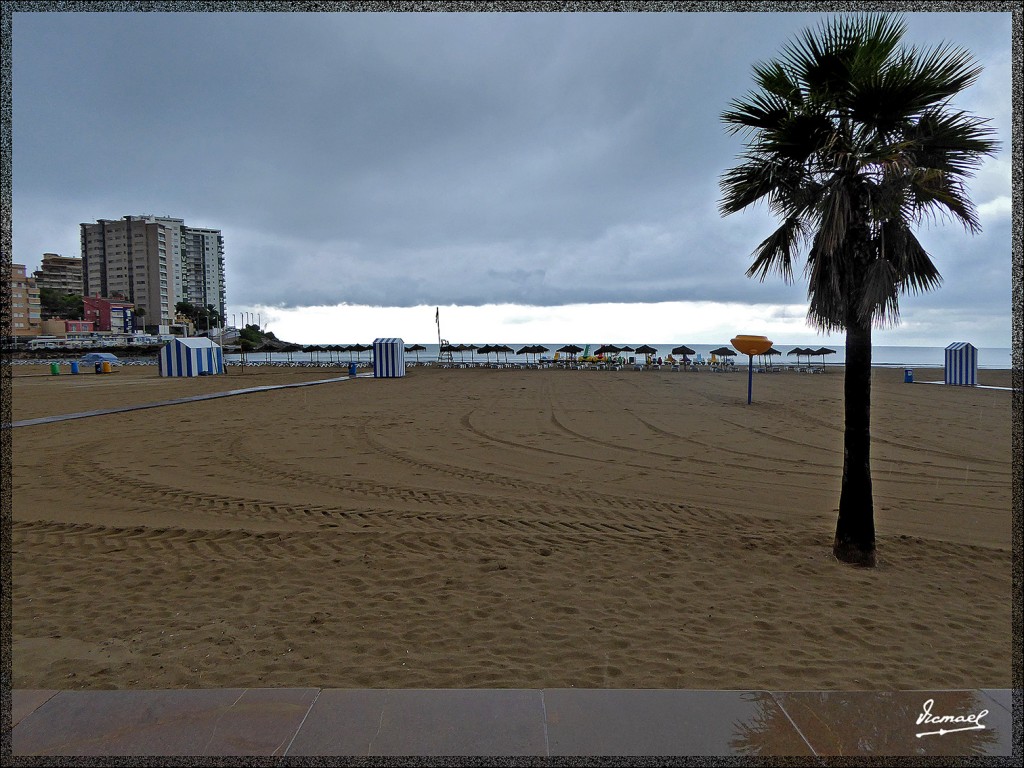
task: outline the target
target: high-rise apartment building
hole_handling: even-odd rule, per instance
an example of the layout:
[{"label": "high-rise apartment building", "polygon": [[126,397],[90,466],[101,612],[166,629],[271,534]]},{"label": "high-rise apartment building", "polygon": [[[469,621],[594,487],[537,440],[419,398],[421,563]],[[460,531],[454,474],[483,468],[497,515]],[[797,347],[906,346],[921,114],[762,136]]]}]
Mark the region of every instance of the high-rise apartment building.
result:
[{"label": "high-rise apartment building", "polygon": [[83,285],[87,296],[127,300],[143,311],[143,322],[147,325],[169,326],[173,322],[175,304],[178,299],[175,289],[175,272],[180,273],[180,234],[178,229],[148,220],[143,217],[127,216],[120,220],[99,219],[95,224],[81,224],[81,250],[83,262]]},{"label": "high-rise apartment building", "polygon": [[10,264],[7,276],[10,285],[11,297],[12,333],[15,337],[26,336],[35,336],[40,333],[41,321],[39,291],[33,278],[27,275],[25,265]]},{"label": "high-rise apartment building", "polygon": [[63,295],[84,295],[82,266],[83,260],[78,257],[66,257],[51,253],[43,253],[41,269],[34,271],[34,278],[37,287],[51,289]]},{"label": "high-rise apartment building", "polygon": [[205,306],[212,303],[223,316],[225,309],[223,239],[219,230],[186,227],[183,219],[142,215],[124,217],[120,220],[99,220],[94,224],[81,224],[81,242],[85,295],[127,300],[143,311],[140,326],[169,326],[174,322],[176,303],[184,301]]},{"label": "high-rise apartment building", "polygon": [[182,232],[183,283],[186,300],[195,305],[203,307],[213,306],[223,318],[226,308],[226,300],[224,274],[224,255],[223,238],[220,230],[188,227],[183,227]]}]

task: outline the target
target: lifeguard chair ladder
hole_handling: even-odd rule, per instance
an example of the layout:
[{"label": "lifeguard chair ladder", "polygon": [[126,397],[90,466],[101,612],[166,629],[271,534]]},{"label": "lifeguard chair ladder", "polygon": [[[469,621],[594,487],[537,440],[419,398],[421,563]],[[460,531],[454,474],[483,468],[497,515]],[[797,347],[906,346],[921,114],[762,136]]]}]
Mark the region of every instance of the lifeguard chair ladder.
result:
[{"label": "lifeguard chair ladder", "polygon": [[450,350],[451,345],[449,341],[441,338],[439,347],[438,362],[442,363],[454,364],[451,349]]}]

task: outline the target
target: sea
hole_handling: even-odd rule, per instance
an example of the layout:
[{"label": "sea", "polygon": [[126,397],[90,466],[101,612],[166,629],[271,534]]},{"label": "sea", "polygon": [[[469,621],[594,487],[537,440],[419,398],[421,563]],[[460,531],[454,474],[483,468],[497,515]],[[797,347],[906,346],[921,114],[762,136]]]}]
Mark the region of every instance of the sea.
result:
[{"label": "sea", "polygon": [[[896,346],[874,346],[872,352],[872,366],[882,368],[944,368],[944,347]],[[367,362],[372,359],[372,352],[321,352],[272,353],[250,352],[246,354],[246,362],[348,362],[352,360]],[[845,350],[842,344],[829,347],[820,344],[790,345],[777,343],[773,346],[783,354],[770,357],[772,364],[796,364],[799,357],[788,353],[796,347],[825,347],[836,350],[832,354],[812,357],[812,363],[838,367],[845,363]],[[514,352],[483,355],[470,351],[452,353],[454,361],[475,362],[494,361],[516,363],[532,362],[539,356],[532,354],[516,354],[519,349],[536,344],[531,342],[515,344],[504,342],[492,342],[512,347]],[[1008,347],[979,347],[978,352],[978,369],[1010,369],[1012,365],[1012,350]],[[406,362],[438,361],[439,349],[438,344],[423,344],[424,350],[406,352]],[[587,350],[588,344],[578,342],[540,343],[549,350],[538,357],[551,359],[559,348],[573,344]],[[655,356],[665,357],[679,344],[624,343],[619,346],[637,347],[646,345],[659,350]],[[719,348],[723,344],[685,344],[704,359],[709,359],[711,350]],[[226,361],[239,361],[239,354],[225,354]],[[736,364],[746,364],[746,355],[736,355]],[[589,344],[589,354],[593,354],[602,344]],[[636,353],[625,352],[621,354],[627,360]],[[406,342],[405,347],[413,347],[413,342]],[[808,358],[802,355],[799,362],[805,362]],[[354,342],[340,342],[341,347]]]}]

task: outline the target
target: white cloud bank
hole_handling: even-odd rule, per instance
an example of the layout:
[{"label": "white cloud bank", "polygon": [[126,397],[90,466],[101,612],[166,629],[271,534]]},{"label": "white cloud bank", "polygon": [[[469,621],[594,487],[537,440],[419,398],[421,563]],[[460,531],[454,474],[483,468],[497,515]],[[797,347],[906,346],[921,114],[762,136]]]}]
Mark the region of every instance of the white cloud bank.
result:
[{"label": "white cloud bank", "polygon": [[[382,307],[358,305],[319,306],[286,309],[256,305],[239,309],[249,312],[280,339],[302,344],[369,343],[377,337],[398,337],[409,343],[437,343],[439,333],[434,314],[439,310],[441,337],[455,343],[531,343],[726,344],[737,334],[765,335],[780,344],[843,345],[844,335],[819,333],[806,323],[806,306],[704,302],[664,302],[644,304],[581,304],[547,307],[517,305]],[[951,316],[946,310],[907,309],[898,328],[875,331],[875,345],[936,346],[956,340],[966,340],[983,347],[1009,347],[1009,324],[1003,329],[986,314]],[[228,321],[241,325],[242,311],[229,315]]]}]

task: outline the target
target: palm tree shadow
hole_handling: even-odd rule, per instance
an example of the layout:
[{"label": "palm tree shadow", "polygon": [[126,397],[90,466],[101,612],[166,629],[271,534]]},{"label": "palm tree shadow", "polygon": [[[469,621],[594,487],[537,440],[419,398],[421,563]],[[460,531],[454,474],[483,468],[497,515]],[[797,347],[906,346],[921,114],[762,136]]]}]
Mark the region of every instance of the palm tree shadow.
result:
[{"label": "palm tree shadow", "polygon": [[867,755],[922,756],[979,756],[995,753],[1000,737],[984,717],[980,721],[986,729],[917,736],[917,734],[957,728],[965,724],[917,724],[926,700],[933,699],[932,715],[969,716],[990,709],[990,705],[973,691],[949,691],[933,693],[814,692],[777,694],[756,701],[756,711],[749,721],[734,723],[736,731],[729,745],[739,754],[753,756],[789,755],[806,752],[805,740],[818,755],[843,756]]}]

